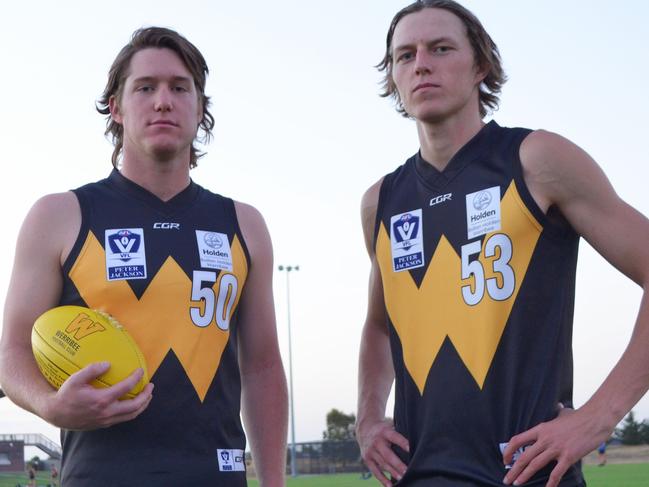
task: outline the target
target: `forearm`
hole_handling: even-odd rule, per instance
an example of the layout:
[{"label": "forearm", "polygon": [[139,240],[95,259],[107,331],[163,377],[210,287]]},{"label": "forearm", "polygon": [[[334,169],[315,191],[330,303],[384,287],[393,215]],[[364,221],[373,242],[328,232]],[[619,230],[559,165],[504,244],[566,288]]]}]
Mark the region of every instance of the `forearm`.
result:
[{"label": "forearm", "polygon": [[644,395],[649,389],[649,340],[649,293],[645,290],[642,300],[636,324],[629,344],[618,362],[598,389],[582,408],[586,411],[592,411],[600,416],[604,427],[612,430]]},{"label": "forearm", "polygon": [[18,406],[47,420],[47,406],[50,401],[50,397],[56,393],[39,371],[31,350],[20,346],[19,345],[0,347],[0,383],[7,397]]},{"label": "forearm", "polygon": [[252,372],[242,374],[242,412],[256,473],[260,483],[260,487],[283,487],[285,483],[286,453],[286,447],[288,412],[287,389],[286,380],[281,362],[278,360],[274,365]]},{"label": "forearm", "polygon": [[394,379],[394,371],[390,351],[389,339],[387,332],[372,324],[367,324],[364,328],[361,343],[359,365],[357,428],[362,428],[365,422],[373,423],[384,419],[387,401]]}]

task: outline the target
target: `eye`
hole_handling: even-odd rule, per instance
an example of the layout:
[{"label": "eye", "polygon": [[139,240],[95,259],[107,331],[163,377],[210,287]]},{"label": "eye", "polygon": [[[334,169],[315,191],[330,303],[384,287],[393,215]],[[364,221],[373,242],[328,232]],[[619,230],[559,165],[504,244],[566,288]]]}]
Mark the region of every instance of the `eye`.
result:
[{"label": "eye", "polygon": [[173,90],[180,93],[188,92],[189,91],[187,87],[182,85],[177,85],[173,87]]},{"label": "eye", "polygon": [[433,50],[433,52],[439,54],[443,54],[447,53],[451,51],[451,47],[449,46],[441,45],[443,46],[436,46]]},{"label": "eye", "polygon": [[142,85],[136,88],[136,92],[148,93],[153,91],[153,86],[149,85]]},{"label": "eye", "polygon": [[395,60],[398,62],[403,62],[411,60],[414,56],[412,52],[410,51],[405,51],[398,55],[397,59]]}]

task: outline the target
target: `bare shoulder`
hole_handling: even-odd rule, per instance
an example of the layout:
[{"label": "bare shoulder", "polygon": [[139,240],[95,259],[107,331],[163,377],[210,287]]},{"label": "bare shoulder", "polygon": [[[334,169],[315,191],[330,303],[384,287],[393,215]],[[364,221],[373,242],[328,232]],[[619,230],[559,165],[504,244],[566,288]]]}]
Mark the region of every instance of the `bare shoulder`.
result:
[{"label": "bare shoulder", "polygon": [[361,219],[366,246],[369,253],[372,254],[372,242],[374,230],[374,226],[376,219],[378,204],[380,190],[384,178],[382,177],[365,191],[361,201]]},{"label": "bare shoulder", "polygon": [[522,143],[520,149],[520,156],[524,179],[537,203],[545,211],[553,204],[560,204],[568,197],[575,196],[575,192],[583,188],[584,184],[589,181],[600,181],[604,184],[605,177],[597,164],[583,149],[568,139],[558,134],[544,130],[538,130],[531,133]]},{"label": "bare shoulder", "polygon": [[49,247],[53,250],[60,252],[62,262],[73,246],[81,226],[81,211],[77,197],[71,192],[65,192],[45,195],[35,202],[26,217],[19,237],[21,241],[32,240],[42,246]]},{"label": "bare shoulder", "polygon": [[249,251],[253,259],[259,255],[268,255],[271,251],[271,243],[269,233],[264,219],[261,213],[253,206],[236,200],[234,204],[239,226]]}]

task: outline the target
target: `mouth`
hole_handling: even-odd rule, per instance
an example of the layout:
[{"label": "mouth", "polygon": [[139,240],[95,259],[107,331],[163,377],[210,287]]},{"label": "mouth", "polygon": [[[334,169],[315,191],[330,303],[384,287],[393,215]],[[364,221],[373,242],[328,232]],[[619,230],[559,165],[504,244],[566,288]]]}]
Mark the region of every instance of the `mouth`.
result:
[{"label": "mouth", "polygon": [[178,125],[177,124],[169,120],[155,120],[149,123],[149,125],[153,126],[162,127],[175,127]]},{"label": "mouth", "polygon": [[416,85],[412,92],[414,93],[423,89],[432,88],[440,88],[440,85],[432,83],[421,83],[417,85]]}]

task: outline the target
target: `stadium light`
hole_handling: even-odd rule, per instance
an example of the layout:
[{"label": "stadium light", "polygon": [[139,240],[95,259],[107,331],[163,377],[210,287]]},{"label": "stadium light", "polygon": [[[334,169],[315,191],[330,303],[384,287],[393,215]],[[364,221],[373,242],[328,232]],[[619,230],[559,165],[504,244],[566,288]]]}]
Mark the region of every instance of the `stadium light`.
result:
[{"label": "stadium light", "polygon": [[289,383],[290,395],[289,399],[290,407],[291,435],[291,477],[297,477],[296,456],[295,433],[294,410],[293,379],[292,366],[292,344],[291,335],[290,312],[290,288],[289,281],[290,271],[299,271],[299,266],[287,266],[279,265],[277,270],[286,272],[286,285],[287,307],[287,315],[289,350]]}]

